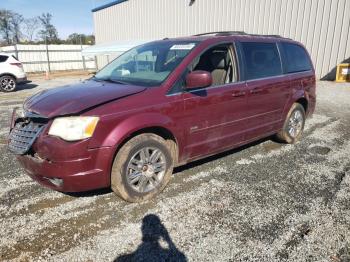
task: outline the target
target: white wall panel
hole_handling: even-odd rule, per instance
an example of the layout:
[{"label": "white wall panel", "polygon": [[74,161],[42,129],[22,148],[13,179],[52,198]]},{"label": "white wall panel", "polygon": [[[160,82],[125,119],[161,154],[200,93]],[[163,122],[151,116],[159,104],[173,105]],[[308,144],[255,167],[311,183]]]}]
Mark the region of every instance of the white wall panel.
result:
[{"label": "white wall panel", "polygon": [[101,43],[122,40],[147,39],[161,39],[165,37],[172,37],[183,36],[212,31],[219,31],[228,30],[262,34],[278,34],[302,42],[308,49],[315,65],[317,76],[321,78],[335,72],[335,65],[350,58],[350,0],[196,0],[193,5],[189,6],[189,0],[129,0],[93,13],[95,34],[97,43]]},{"label": "white wall panel", "polygon": [[[69,70],[84,69],[83,65],[81,52],[81,48],[87,47],[87,45],[79,46],[81,45],[48,45],[50,65],[50,69],[53,71],[62,70]],[[23,63],[23,67],[26,72],[43,72],[48,70],[47,58],[45,45],[17,45],[17,49],[18,59]],[[95,61],[91,58],[85,58],[85,69],[95,69]],[[1,47],[0,50],[6,52],[10,54],[16,55],[16,51],[15,46],[8,46],[4,47]]]}]

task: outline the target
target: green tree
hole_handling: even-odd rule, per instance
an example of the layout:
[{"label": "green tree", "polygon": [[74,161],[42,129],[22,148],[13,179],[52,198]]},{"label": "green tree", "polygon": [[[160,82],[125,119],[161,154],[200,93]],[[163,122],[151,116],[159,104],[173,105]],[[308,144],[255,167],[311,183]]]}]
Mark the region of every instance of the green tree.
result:
[{"label": "green tree", "polygon": [[12,16],[12,12],[8,10],[4,9],[0,9],[0,33],[3,38],[4,39],[6,44],[11,44],[12,40],[12,38],[13,26],[11,22]]},{"label": "green tree", "polygon": [[46,39],[47,43],[59,43],[60,41],[58,37],[57,29],[55,27],[51,22],[52,16],[50,13],[43,13],[42,15],[37,18],[40,20],[43,29],[39,31],[39,36],[45,41]]},{"label": "green tree", "polygon": [[90,45],[95,43],[95,39],[93,35],[87,35],[83,34],[73,33],[74,34],[70,34],[65,42],[68,44],[77,44]]},{"label": "green tree", "polygon": [[0,34],[7,44],[16,43],[20,43],[22,34],[21,29],[21,24],[22,24],[24,20],[23,16],[15,12],[8,10],[4,9],[0,9]]}]

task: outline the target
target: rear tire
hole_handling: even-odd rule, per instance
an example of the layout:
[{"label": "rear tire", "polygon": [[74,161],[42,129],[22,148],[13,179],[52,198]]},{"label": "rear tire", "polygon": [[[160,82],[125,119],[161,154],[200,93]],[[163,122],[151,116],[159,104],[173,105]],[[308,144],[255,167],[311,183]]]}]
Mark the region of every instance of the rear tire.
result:
[{"label": "rear tire", "polygon": [[305,120],[306,116],[304,108],[301,104],[297,103],[294,103],[290,109],[288,113],[282,129],[281,131],[276,134],[278,140],[289,144],[293,144],[300,140],[301,139],[305,123]]},{"label": "rear tire", "polygon": [[15,90],[17,85],[16,80],[14,77],[7,75],[5,75],[0,77],[0,90],[4,92],[11,92]]},{"label": "rear tire", "polygon": [[174,161],[172,157],[171,151],[165,139],[157,135],[150,133],[146,133],[134,137],[127,142],[121,147],[114,160],[111,173],[111,188],[115,193],[128,202],[139,202],[153,198],[163,190],[170,180],[174,165]]}]

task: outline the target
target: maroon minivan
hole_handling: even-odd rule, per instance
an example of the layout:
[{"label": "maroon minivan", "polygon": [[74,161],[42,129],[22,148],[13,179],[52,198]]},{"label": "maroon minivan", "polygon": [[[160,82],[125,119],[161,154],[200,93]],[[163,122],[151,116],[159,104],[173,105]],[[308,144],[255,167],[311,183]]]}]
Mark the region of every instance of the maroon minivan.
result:
[{"label": "maroon minivan", "polygon": [[64,192],[76,192],[111,187],[114,192],[127,201],[136,202],[151,198],[163,190],[169,181],[174,167],[230,149],[275,134],[280,141],[293,144],[301,138],[306,117],[313,113],[315,106],[315,72],[309,55],[300,43],[277,36],[253,35],[235,32],[217,32],[183,38],[167,39],[152,42],[136,47],[121,55],[97,73],[94,77],[80,83],[43,91],[26,100],[22,110],[14,109],[8,147],[17,157],[19,161],[29,175],[43,185]]}]

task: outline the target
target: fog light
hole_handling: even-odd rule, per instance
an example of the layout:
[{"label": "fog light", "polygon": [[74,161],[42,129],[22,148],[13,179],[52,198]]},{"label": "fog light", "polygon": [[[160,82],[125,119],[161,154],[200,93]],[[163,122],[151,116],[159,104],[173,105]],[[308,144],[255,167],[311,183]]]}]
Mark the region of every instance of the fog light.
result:
[{"label": "fog light", "polygon": [[63,179],[57,178],[52,178],[44,177],[54,185],[58,187],[61,187],[63,184]]}]

